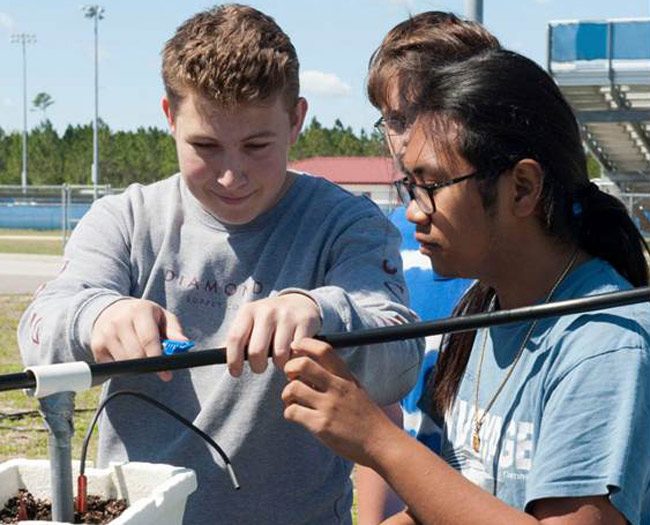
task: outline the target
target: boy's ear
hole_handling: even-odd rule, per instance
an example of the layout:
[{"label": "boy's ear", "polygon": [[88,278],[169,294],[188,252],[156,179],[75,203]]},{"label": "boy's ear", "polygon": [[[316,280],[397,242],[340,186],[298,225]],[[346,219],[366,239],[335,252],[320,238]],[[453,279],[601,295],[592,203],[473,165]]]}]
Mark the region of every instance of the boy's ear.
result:
[{"label": "boy's ear", "polygon": [[522,159],[511,169],[512,199],[512,210],[516,217],[526,217],[535,214],[540,200],[543,188],[544,176],[543,170],[537,161],[530,159]]},{"label": "boy's ear", "polygon": [[297,102],[295,107],[291,113],[290,111],[290,144],[293,145],[297,140],[305,120],[308,108],[308,104],[305,98],[300,97]]},{"label": "boy's ear", "polygon": [[171,132],[173,135],[175,132],[175,126],[172,112],[171,105],[167,96],[163,96],[161,101],[161,105],[167,121]]}]

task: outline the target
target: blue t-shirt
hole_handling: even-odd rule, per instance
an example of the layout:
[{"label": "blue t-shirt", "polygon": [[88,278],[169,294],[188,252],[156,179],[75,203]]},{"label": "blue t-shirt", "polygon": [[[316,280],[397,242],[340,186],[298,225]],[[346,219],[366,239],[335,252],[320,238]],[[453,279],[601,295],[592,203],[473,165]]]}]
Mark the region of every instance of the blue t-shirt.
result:
[{"label": "blue t-shirt", "polygon": [[[471,447],[477,365],[487,330],[479,330],[453,407],[444,419],[441,456],[466,477],[515,508],[525,509],[535,500],[552,497],[574,497],[609,494],[612,504],[633,524],[650,524],[650,321],[650,305],[643,303],[553,319],[539,320],[515,369],[483,421],[478,454]],[[528,322],[489,328],[479,386],[478,406],[481,412],[499,387],[530,326]],[[557,289],[553,301],[627,289],[631,287],[609,264],[599,259],[593,259],[577,267]],[[419,404],[429,411],[433,385],[430,381]]]},{"label": "blue t-shirt", "polygon": [[[449,317],[453,309],[472,281],[467,279],[447,278],[437,275],[432,268],[430,259],[419,252],[419,243],[414,239],[415,226],[406,219],[406,207],[398,207],[389,216],[391,222],[399,229],[402,236],[402,243],[400,249],[403,263],[405,280],[409,291],[410,305],[422,320],[431,320]],[[441,336],[427,337],[424,359],[416,385],[401,402],[403,414],[403,426],[406,431],[420,440],[435,451],[439,450],[440,431],[422,431],[431,428],[431,421],[417,406],[425,384],[436,363]]]}]

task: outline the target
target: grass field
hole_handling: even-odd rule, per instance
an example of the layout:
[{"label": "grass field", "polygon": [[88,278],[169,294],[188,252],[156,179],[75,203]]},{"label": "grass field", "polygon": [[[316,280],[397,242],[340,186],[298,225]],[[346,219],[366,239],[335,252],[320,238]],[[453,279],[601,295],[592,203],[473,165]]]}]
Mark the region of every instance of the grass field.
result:
[{"label": "grass field", "polygon": [[[0,392],[0,462],[14,457],[47,458],[47,433],[38,410],[39,406],[37,401],[28,397],[21,391]],[[22,365],[16,341],[16,330],[19,318],[29,302],[29,296],[15,295],[0,295],[0,375],[22,371]],[[77,395],[76,403],[75,430],[73,441],[73,457],[79,457],[81,443],[99,395],[99,387]],[[94,440],[89,451],[90,459],[94,457]]]},{"label": "grass field", "polygon": [[20,229],[14,229],[0,228],[0,236],[14,236],[45,237],[51,237],[54,239],[61,240],[61,234],[59,230],[42,230]]},{"label": "grass field", "polygon": [[61,231],[55,231],[19,230],[11,229],[0,229],[0,253],[16,253],[31,254],[58,255],[62,255],[62,246]]}]

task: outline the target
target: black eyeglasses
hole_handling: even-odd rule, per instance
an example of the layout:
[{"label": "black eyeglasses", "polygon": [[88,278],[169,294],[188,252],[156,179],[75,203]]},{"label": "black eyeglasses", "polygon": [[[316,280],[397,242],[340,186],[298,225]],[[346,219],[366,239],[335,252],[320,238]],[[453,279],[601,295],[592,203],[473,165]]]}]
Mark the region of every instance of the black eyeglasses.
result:
[{"label": "black eyeglasses", "polygon": [[393,183],[396,189],[401,202],[407,207],[412,199],[414,200],[422,212],[427,215],[433,214],[436,210],[434,197],[434,193],[442,188],[456,184],[480,175],[478,171],[438,183],[420,184],[411,181],[408,176]]},{"label": "black eyeglasses", "polygon": [[408,128],[407,118],[400,116],[387,116],[389,117],[380,116],[378,120],[373,124],[374,128],[383,133],[387,133],[398,134],[404,133]]},{"label": "black eyeglasses", "polygon": [[381,116],[374,124],[374,128],[381,133],[387,145],[390,155],[395,158],[397,151],[397,149],[393,143],[395,136],[403,135],[408,129],[409,125],[406,118],[398,116],[386,116],[388,117]]}]

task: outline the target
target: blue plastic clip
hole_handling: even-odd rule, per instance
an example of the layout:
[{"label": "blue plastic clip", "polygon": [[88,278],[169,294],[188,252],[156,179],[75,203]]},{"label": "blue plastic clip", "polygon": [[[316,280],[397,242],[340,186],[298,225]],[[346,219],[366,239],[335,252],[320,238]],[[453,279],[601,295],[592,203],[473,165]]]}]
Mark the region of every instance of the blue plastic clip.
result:
[{"label": "blue plastic clip", "polygon": [[181,353],[185,353],[195,346],[195,342],[191,341],[182,341],[176,340],[166,339],[162,341],[163,354],[168,355],[173,355]]}]

